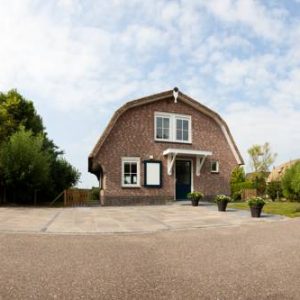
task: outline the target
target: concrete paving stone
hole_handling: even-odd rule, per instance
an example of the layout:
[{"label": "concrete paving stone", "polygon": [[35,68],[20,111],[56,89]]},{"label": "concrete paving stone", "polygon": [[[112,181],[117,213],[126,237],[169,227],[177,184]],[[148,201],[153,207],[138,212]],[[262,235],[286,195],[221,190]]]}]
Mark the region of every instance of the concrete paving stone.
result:
[{"label": "concrete paving stone", "polygon": [[28,232],[61,233],[108,233],[149,232],[165,230],[176,230],[182,228],[233,226],[245,224],[280,221],[286,219],[282,216],[264,215],[259,219],[251,218],[249,211],[243,211],[231,209],[227,212],[218,212],[216,205],[206,204],[202,204],[197,207],[193,207],[188,203],[183,202],[170,205],[150,206],[114,207],[86,207],[64,208],[22,208],[0,207],[0,231],[7,232]]}]

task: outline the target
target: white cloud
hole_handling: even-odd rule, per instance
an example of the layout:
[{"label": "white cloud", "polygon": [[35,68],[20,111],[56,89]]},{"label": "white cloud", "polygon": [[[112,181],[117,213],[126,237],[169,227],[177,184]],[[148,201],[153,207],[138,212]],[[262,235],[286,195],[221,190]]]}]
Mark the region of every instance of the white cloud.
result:
[{"label": "white cloud", "polygon": [[240,103],[230,104],[227,108],[224,116],[228,123],[234,136],[240,147],[242,154],[246,161],[248,160],[247,150],[254,144],[262,144],[267,141],[271,143],[272,151],[279,153],[275,163],[277,165],[287,160],[300,157],[300,139],[299,128],[300,110],[296,111],[292,109],[283,111],[279,110],[275,110],[272,106],[267,106],[263,105],[255,106],[248,104]]},{"label": "white cloud", "polygon": [[230,0],[213,0],[209,1],[204,1],[203,4],[216,16],[222,20],[231,23],[237,22],[245,25],[252,29],[255,34],[262,36],[269,39],[277,41],[280,39],[283,28],[281,18],[285,15],[284,10],[273,9],[267,8],[261,4],[261,2],[253,0],[240,0],[236,1]]},{"label": "white cloud", "polygon": [[250,0],[172,1],[121,1],[65,0],[49,1],[11,0],[1,2],[0,19],[0,91],[17,88],[27,97],[32,99],[45,120],[50,135],[66,152],[66,157],[79,167],[84,176],[82,185],[92,183],[90,176],[86,174],[87,156],[114,110],[126,101],[178,86],[186,93],[224,114],[243,151],[253,143],[270,141],[282,160],[298,156],[300,131],[297,126],[300,108],[300,24],[299,19],[288,12],[284,4]]}]

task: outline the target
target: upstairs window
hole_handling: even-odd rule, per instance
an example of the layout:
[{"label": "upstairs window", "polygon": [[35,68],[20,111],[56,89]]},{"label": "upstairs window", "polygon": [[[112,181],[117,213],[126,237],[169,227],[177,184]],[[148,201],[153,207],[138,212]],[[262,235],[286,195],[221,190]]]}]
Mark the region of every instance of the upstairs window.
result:
[{"label": "upstairs window", "polygon": [[131,157],[133,158],[128,157],[124,157],[123,159],[122,157],[122,186],[125,187],[139,187],[140,185],[140,158],[136,157]]},{"label": "upstairs window", "polygon": [[174,142],[185,143],[191,143],[192,138],[191,127],[191,117],[189,116],[173,114],[165,113],[160,113],[156,112],[155,115],[155,140],[160,141]]},{"label": "upstairs window", "polygon": [[156,121],[156,139],[165,140],[169,140],[170,138],[170,118],[166,116],[157,116]]},{"label": "upstairs window", "polygon": [[188,142],[189,140],[189,119],[178,117],[176,117],[176,141]]}]

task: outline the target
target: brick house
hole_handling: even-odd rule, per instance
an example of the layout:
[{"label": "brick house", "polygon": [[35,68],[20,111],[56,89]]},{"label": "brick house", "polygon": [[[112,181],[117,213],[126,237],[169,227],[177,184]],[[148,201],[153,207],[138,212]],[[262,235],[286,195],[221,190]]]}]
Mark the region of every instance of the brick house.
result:
[{"label": "brick house", "polygon": [[128,102],[116,111],[94,148],[89,157],[89,171],[98,177],[100,188],[100,200],[102,205],[155,204],[164,203],[169,201],[186,199],[188,191],[202,191],[207,199],[219,193],[230,194],[229,180],[232,170],[235,166],[243,164],[243,160],[226,123],[218,114],[176,89]]}]

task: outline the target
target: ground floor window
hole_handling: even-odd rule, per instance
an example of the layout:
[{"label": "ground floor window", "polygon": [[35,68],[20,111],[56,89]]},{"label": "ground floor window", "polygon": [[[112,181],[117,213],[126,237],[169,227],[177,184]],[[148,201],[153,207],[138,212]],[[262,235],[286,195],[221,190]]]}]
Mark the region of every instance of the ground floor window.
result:
[{"label": "ground floor window", "polygon": [[123,157],[122,160],[122,186],[125,187],[139,187],[140,185],[140,158],[138,157]]},{"label": "ground floor window", "polygon": [[219,162],[217,161],[212,161],[211,164],[211,173],[219,173]]}]

